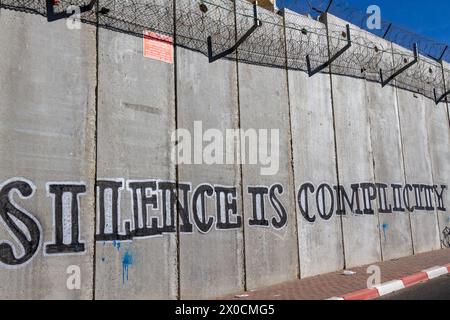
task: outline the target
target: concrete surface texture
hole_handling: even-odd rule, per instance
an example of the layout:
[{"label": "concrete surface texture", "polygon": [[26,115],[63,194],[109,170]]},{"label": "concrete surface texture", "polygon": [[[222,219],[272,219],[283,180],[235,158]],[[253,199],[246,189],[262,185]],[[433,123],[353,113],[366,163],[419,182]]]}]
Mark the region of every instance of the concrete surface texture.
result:
[{"label": "concrete surface texture", "polygon": [[[176,19],[163,19],[157,33],[143,29],[144,37],[82,23],[81,29],[69,29],[65,19],[49,23],[43,16],[0,8],[0,57],[0,270],[0,299],[178,299],[211,298],[297,279],[440,249],[450,246],[450,166],[450,127],[448,105],[430,100],[430,84],[415,93],[394,83],[381,88],[377,67],[387,68],[398,57],[385,55],[376,63],[363,58],[355,45],[338,59],[350,64],[355,76],[345,76],[333,65],[310,77],[306,71],[306,45],[288,49],[292,39],[315,41],[324,61],[313,61],[314,67],[326,62],[336,49],[345,44],[346,22],[328,14],[326,24],[286,11],[284,16],[259,7],[258,17],[262,23],[233,53],[212,63],[208,60],[207,39],[212,34],[214,54],[231,47],[241,34],[234,30],[247,30],[252,24],[253,6],[245,1],[224,2],[214,10],[204,10],[195,0],[142,0],[144,4],[157,2],[161,12],[177,15]],[[388,49],[391,44],[350,25],[352,36]],[[253,50],[268,33],[274,41],[257,53]],[[241,128],[247,135],[233,132],[231,147],[225,132]],[[220,32],[232,34],[227,44],[216,39]],[[399,83],[408,82],[413,69],[395,79]],[[194,48],[173,45],[178,36]],[[449,88],[448,64],[444,64],[444,82]],[[201,21],[193,28],[186,28],[191,20]],[[410,50],[394,47],[411,57]],[[256,154],[258,162],[249,161]]]},{"label": "concrete surface texture", "polygon": [[[241,224],[237,222],[242,220],[242,211],[238,204],[236,211],[228,218],[234,226],[229,229],[220,228],[219,223],[228,219],[223,216],[216,216],[214,223],[215,227],[211,227],[207,230],[196,230],[191,234],[180,234],[180,290],[182,299],[205,298],[221,295],[225,292],[236,291],[244,287],[243,246],[243,232]],[[180,48],[177,51],[177,85],[178,89],[177,122],[178,129],[184,129],[194,133],[194,124],[200,125],[205,133],[210,128],[225,134],[227,129],[238,128],[238,102],[237,65],[231,61],[220,60],[210,64],[206,55]],[[234,189],[235,197],[241,194],[240,165],[232,164],[221,164],[209,165],[203,161],[197,164],[180,164],[178,168],[178,181],[191,183],[194,189],[204,184],[217,185]],[[206,212],[205,223],[214,216],[217,208],[215,204],[223,195],[209,194],[204,205]],[[195,10],[197,1],[183,0]],[[208,35],[197,34],[199,41],[205,42]],[[201,149],[194,149],[194,154],[203,153]]]},{"label": "concrete surface texture", "polygon": [[[443,74],[445,89],[446,91],[450,90],[450,63],[443,61],[443,70],[444,70]],[[450,114],[449,101],[448,95],[446,100],[447,108],[447,114],[449,118],[449,125],[450,123]]]},{"label": "concrete surface texture", "polygon": [[[427,105],[423,96],[416,96],[410,92],[398,90],[398,96],[400,115],[400,119],[405,160],[405,171],[406,181],[423,181],[424,184],[432,184],[431,160],[429,155],[428,146],[427,128],[425,123],[426,115],[425,109]],[[415,214],[411,214],[411,225],[413,237],[414,251],[418,253],[437,249],[440,247],[439,240],[436,210],[419,214],[417,210]]]},{"label": "concrete surface texture", "polygon": [[[244,201],[246,271],[247,288],[254,289],[268,283],[272,284],[296,278],[298,274],[298,256],[296,228],[296,213],[292,167],[290,119],[287,77],[286,71],[282,69],[263,67],[239,62],[239,84],[240,110],[240,125],[243,130],[268,130],[267,148],[274,154],[279,150],[279,155],[274,174],[264,174],[263,167],[267,165],[246,163],[242,167],[242,184],[246,187]],[[270,24],[271,19],[277,19],[282,23],[282,16],[274,16],[262,8],[259,12],[262,25],[251,38],[238,49],[238,57],[252,55],[251,48],[258,39],[258,33],[266,33],[271,32],[276,40],[274,46],[270,48],[270,52],[285,52],[285,46],[283,29]],[[259,186],[267,186],[271,188],[258,195],[253,190]],[[254,210],[254,201],[261,201],[260,210]],[[276,202],[277,196],[285,205],[281,209]],[[262,147],[261,143],[257,146],[260,153]],[[274,142],[272,138],[274,133],[277,138]],[[242,140],[242,149],[247,141]],[[250,155],[247,147],[244,153]]]},{"label": "concrete surface texture", "polygon": [[[0,95],[1,99],[0,118],[0,171],[2,195],[2,225],[0,229],[1,246],[0,279],[3,285],[0,294],[1,299],[90,299],[93,295],[93,246],[94,242],[95,122],[96,50],[95,28],[87,26],[81,30],[67,32],[66,21],[59,21],[51,26],[41,17],[1,9],[0,28],[9,31],[0,33],[1,48],[0,75]],[[79,266],[83,275],[81,279],[81,290],[69,291],[66,286],[67,270],[70,265]],[[65,219],[73,209],[78,210],[77,217],[79,230],[68,229]],[[5,203],[17,204],[18,211]],[[60,224],[56,213],[65,217]],[[63,244],[73,244],[72,250]]]},{"label": "concrete surface texture", "polygon": [[[310,78],[304,70],[289,70],[289,83],[292,135],[298,137],[293,145],[293,153],[295,185],[305,182],[311,183],[316,190],[324,183],[337,184],[336,163],[336,157],[330,75],[322,73]],[[321,218],[324,213],[319,213],[315,206],[311,206],[311,212],[307,212],[304,207],[297,213],[298,225],[298,235],[300,262],[300,273],[302,277],[312,276],[341,269],[344,267],[343,245],[341,225],[341,219],[338,215],[334,215],[328,220]],[[286,25],[294,27],[299,24],[309,25],[311,29],[320,28],[322,24],[289,11],[285,13]],[[305,189],[302,198],[312,202],[316,201],[315,197],[305,194],[310,191]],[[295,66],[296,59],[303,60],[297,56],[287,55],[288,62]],[[301,37],[302,32],[298,30],[295,34],[291,34],[292,38]],[[308,217],[315,217],[313,222],[305,219],[304,214]],[[322,212],[330,208],[330,202]],[[323,36],[326,37],[326,29],[323,29]],[[305,54],[298,51],[298,55]]]},{"label": "concrete surface texture", "polygon": [[[103,185],[97,187],[97,194],[104,197],[97,204],[97,217],[105,216],[105,227],[101,226],[98,218],[97,233],[114,233],[112,210],[118,206],[118,234],[126,234],[125,221],[130,221],[134,229],[144,230],[143,220],[146,214],[150,226],[152,219],[158,219],[158,225],[164,219],[162,212],[134,197],[137,188],[133,188],[132,182],[144,185],[152,180],[169,181],[176,181],[175,164],[170,161],[171,147],[171,135],[175,128],[175,113],[174,64],[155,60],[144,57],[143,39],[99,28],[98,41],[99,58],[98,65],[98,84],[97,178]],[[176,234],[165,234],[145,240],[127,241],[111,240],[100,236],[97,242],[96,261],[96,299],[175,299],[178,293],[177,276],[177,244]],[[118,201],[113,201],[113,190],[118,191],[117,187],[112,187],[111,182],[119,183],[122,190],[117,197]],[[149,186],[145,193],[151,191]],[[104,207],[105,213],[100,211]]]},{"label": "concrete surface texture", "polygon": [[[372,151],[371,130],[369,119],[369,111],[367,107],[367,95],[365,82],[361,79],[332,74],[332,90],[335,120],[335,127],[338,170],[338,181],[340,185],[348,188],[361,182],[371,184],[375,182]],[[342,225],[343,231],[345,259],[348,268],[381,260],[380,236],[378,212],[366,212],[366,210],[375,206],[375,202],[368,196],[368,192],[362,192],[358,190],[355,195],[354,209],[346,209],[346,213],[341,215],[343,221]],[[326,21],[331,25],[344,29],[347,23],[329,14]],[[356,26],[352,26],[351,31],[355,33],[361,32]],[[346,54],[350,56],[355,49],[350,48]]]},{"label": "concrete surface texture", "polygon": [[[433,167],[430,155],[430,146],[438,141],[430,141],[427,126],[428,116],[430,109],[436,107],[434,102],[423,95],[398,88],[397,95],[404,156],[405,174],[406,182],[411,185],[411,189],[414,189],[414,196],[411,196],[410,203],[415,203],[413,211],[411,215],[411,226],[414,252],[417,253],[440,249],[439,230],[437,216],[437,208],[431,205],[426,205],[425,197],[419,191],[423,189],[420,185],[433,185]],[[393,46],[400,51],[405,51],[407,50],[395,45]],[[404,75],[400,75],[399,80],[400,82]]]},{"label": "concrete surface texture", "polygon": [[[372,75],[366,73],[366,105],[368,109],[374,172],[375,181],[381,185],[395,184],[400,185],[405,185],[405,174],[400,129],[396,91],[395,86],[389,85],[381,89],[380,83],[372,80]],[[410,212],[395,211],[395,208],[389,208],[382,205],[382,198],[376,206],[379,217],[379,225],[381,249],[383,260],[390,260],[395,259],[413,254],[412,239],[410,221]],[[366,32],[362,31],[363,36],[375,43],[381,48],[389,48],[391,44]],[[382,57],[381,65],[388,66],[392,64],[392,56],[387,54]],[[387,203],[394,203],[395,193],[386,192]],[[383,192],[380,187],[379,191]]]},{"label": "concrete surface texture", "polygon": [[[448,146],[450,145],[450,132],[448,123],[445,121],[447,110],[445,102],[436,106],[433,101],[429,100],[428,102],[429,110],[427,117],[428,132],[430,144],[430,155],[432,164],[433,178],[433,183],[437,186],[447,185],[446,181],[450,181],[450,161],[448,161],[450,154]],[[438,217],[438,225],[441,244],[444,247],[450,247],[448,229],[450,226],[450,219],[449,212],[443,209],[450,208],[450,199],[446,198],[443,202],[437,209]]]}]

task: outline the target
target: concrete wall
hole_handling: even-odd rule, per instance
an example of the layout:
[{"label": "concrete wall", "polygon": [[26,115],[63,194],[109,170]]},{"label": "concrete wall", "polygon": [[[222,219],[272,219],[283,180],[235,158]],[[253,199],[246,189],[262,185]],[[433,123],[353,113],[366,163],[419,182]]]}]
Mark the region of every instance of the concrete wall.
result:
[{"label": "concrete wall", "polygon": [[[144,56],[142,38],[100,28],[98,36],[98,126],[97,141],[98,145],[97,168],[97,178],[105,187],[97,186],[97,194],[105,194],[104,206],[98,200],[97,215],[101,215],[101,206],[105,207],[106,225],[112,225],[112,210],[118,206],[119,216],[118,234],[127,235],[125,224],[128,220],[132,230],[140,229],[127,241],[119,241],[120,237],[115,237],[111,240],[98,239],[97,243],[96,262],[96,299],[172,299],[177,297],[177,241],[175,233],[151,235],[150,222],[146,226],[142,225],[143,216],[150,221],[157,218],[158,226],[162,226],[162,194],[158,194],[157,208],[144,204],[140,196],[143,190],[148,193],[156,194],[150,184],[156,181],[176,181],[175,164],[169,161],[172,149],[171,136],[175,128],[175,109],[174,64],[158,61]],[[117,204],[112,201],[112,192],[111,181],[118,182],[123,190],[119,194]],[[103,19],[120,15],[120,7],[106,17],[101,17],[99,23],[104,23]],[[97,233],[103,233],[99,223],[97,227]],[[134,215],[138,215],[139,227],[136,222]],[[173,32],[173,26],[168,25],[169,32]]]},{"label": "concrete wall", "polygon": [[[227,293],[241,291],[244,287],[242,211],[238,204],[238,212],[231,216],[230,221],[235,224],[241,221],[238,226],[234,226],[229,229],[225,229],[219,225],[226,220],[224,214],[221,221],[217,221],[216,208],[216,202],[222,195],[210,194],[205,201],[206,211],[206,221],[216,216],[208,230],[194,230],[193,234],[180,234],[180,281],[181,299],[204,298],[223,295]],[[238,101],[237,68],[235,61],[221,60],[211,64],[206,56],[201,53],[179,48],[177,52],[177,86],[178,90],[177,123],[179,129],[184,129],[194,132],[194,126],[199,123],[205,133],[208,129],[216,129],[223,133],[227,129],[238,128]],[[219,185],[228,188],[235,188],[235,197],[240,197],[241,191],[241,175],[239,166],[223,164],[210,165],[203,162],[199,164],[180,164],[178,171],[178,181],[191,183],[193,189],[205,184],[212,186]],[[196,1],[182,0],[177,2],[177,8],[183,8],[194,12],[198,11]],[[195,38],[200,43],[199,48],[203,48],[206,44],[207,34],[201,32],[205,25],[199,25],[198,30],[194,30]],[[178,30],[178,37],[183,37],[188,30]],[[202,149],[193,151],[202,154]],[[212,20],[215,16],[209,16]],[[192,205],[197,206],[197,202]]]},{"label": "concrete wall", "polygon": [[[445,121],[448,116],[448,104],[444,101],[436,105],[434,100],[426,99],[426,103],[428,110],[426,122],[428,131],[429,143],[429,147],[432,169],[433,182],[436,189],[434,195],[438,203],[435,207],[437,212],[439,233],[442,247],[450,247],[448,229],[450,225],[450,218],[448,210],[450,203],[450,199],[444,197],[441,202],[442,185],[448,187],[448,181],[450,181],[450,162],[448,161],[450,154],[448,146],[450,145],[450,122]],[[443,62],[443,71],[441,87],[437,89],[438,93],[447,91],[450,85],[449,80],[449,63]]]},{"label": "concrete wall", "polygon": [[[294,138],[293,153],[295,185],[301,196],[297,217],[298,221],[298,234],[300,262],[300,272],[302,277],[312,276],[341,269],[344,267],[343,245],[341,223],[341,217],[334,214],[330,217],[328,212],[333,205],[328,197],[328,202],[321,212],[313,205],[317,200],[316,196],[308,194],[325,185],[337,185],[336,158],[333,111],[332,104],[330,74],[322,73],[309,77],[306,71],[305,53],[300,46],[299,51],[288,51],[289,83],[292,134]],[[308,25],[312,31],[318,32],[314,40],[325,45],[318,50],[327,50],[326,29],[324,24],[288,11],[285,13],[286,26],[295,30],[287,33],[287,42],[299,39],[306,41],[302,37],[301,26]],[[304,183],[310,183],[315,190],[308,189]],[[306,199],[307,199],[310,210],[306,210]],[[322,195],[327,192],[322,188]]]},{"label": "concrete wall", "polygon": [[[410,220],[410,213],[395,205],[397,198],[395,192],[388,192],[386,186],[398,185],[405,186],[405,176],[401,135],[396,92],[396,88],[392,84],[382,88],[378,70],[369,65],[365,74],[366,82],[366,105],[368,109],[373,160],[374,179],[377,184],[378,201],[375,206],[379,216],[379,224],[382,260],[390,260],[414,254],[413,250]],[[388,53],[392,44],[368,33],[363,33],[364,38],[373,42],[383,52],[378,63],[382,66],[385,76],[391,72],[393,57]]]},{"label": "concrete wall", "polygon": [[[445,87],[446,90],[450,90],[450,63],[444,61],[442,62],[443,66],[443,71],[444,69],[443,75]],[[447,99],[447,113],[449,120],[449,126],[450,124],[450,109],[448,101],[449,101],[448,96]]]},{"label": "concrete wall", "polygon": [[[258,41],[258,37],[261,33],[270,34],[276,39],[270,48],[266,48],[267,51],[262,63],[270,63],[274,56],[282,56],[285,51],[285,44],[282,17],[275,15],[264,9],[260,9],[258,14],[263,25],[238,49],[239,69],[240,125],[243,130],[268,130],[268,147],[271,152],[278,149],[280,154],[278,164],[270,167],[261,164],[255,165],[246,162],[242,167],[242,184],[246,187],[244,201],[246,271],[247,288],[252,289],[293,279],[298,276],[298,256],[296,228],[296,218],[292,164],[290,120],[287,75],[285,68],[275,68],[256,66],[244,62],[251,59],[252,49]],[[246,3],[237,2],[237,14],[247,14],[252,7]],[[248,188],[267,186],[266,192],[257,196]],[[253,199],[259,202],[262,197],[261,211],[255,210]],[[245,154],[249,155],[248,149],[244,149],[244,142],[242,139],[241,147]],[[283,204],[284,208],[280,207],[277,199]],[[275,134],[279,139],[272,140]],[[257,147],[249,145],[254,151]],[[262,210],[266,211],[264,216]]]},{"label": "concrete wall", "polygon": [[[448,160],[450,156],[450,151],[448,147],[450,144],[450,132],[448,124],[444,121],[447,111],[447,107],[445,103],[441,103],[436,106],[433,101],[428,101],[429,112],[427,114],[427,119],[430,153],[433,175],[433,180],[434,184],[438,190],[435,193],[435,198],[439,196],[442,190],[443,185],[447,186],[448,182],[450,179],[450,163]],[[450,200],[448,197],[443,199],[442,205],[437,206],[439,234],[442,242],[445,243],[445,228],[450,226],[450,217],[447,209],[450,205]]]},{"label": "concrete wall", "polygon": [[[367,95],[365,82],[360,78],[336,75],[342,71],[332,66],[331,70],[333,103],[335,118],[335,127],[338,167],[338,178],[339,184],[347,188],[353,185],[361,183],[374,184],[374,174],[371,135],[369,117],[369,110],[365,108]],[[378,212],[365,212],[364,208],[375,207],[374,201],[368,199],[367,193],[359,189],[355,195],[354,209],[346,208],[342,215],[345,259],[347,268],[371,263],[381,260],[381,254]],[[331,44],[335,39],[335,35],[344,30],[347,23],[328,14],[327,19]],[[351,56],[356,49],[352,47],[338,59],[349,59],[345,56]],[[362,31],[355,26],[351,26],[351,32],[353,37]],[[342,201],[343,209],[346,204]],[[349,95],[350,89],[353,94]]]},{"label": "concrete wall", "polygon": [[[433,185],[433,169],[430,154],[430,138],[428,134],[427,126],[428,116],[434,106],[432,101],[421,94],[398,88],[397,93],[400,123],[403,147],[406,183],[411,185],[412,190],[410,202],[411,222],[411,226],[414,249],[415,254],[428,251],[435,250],[440,248],[436,208],[432,207],[426,208],[425,201],[419,191],[422,187],[419,185]],[[406,81],[402,79],[407,76],[418,66],[413,66],[411,70],[406,73],[399,76],[398,81]],[[397,45],[393,45],[395,50],[406,53],[406,49],[401,48]],[[411,51],[407,55],[412,56]]]},{"label": "concrete wall", "polygon": [[[96,56],[95,28],[89,26],[67,33],[66,21],[59,21],[51,25],[41,17],[1,9],[0,20],[1,33],[0,62],[0,159],[1,219],[0,238],[2,242],[0,250],[0,279],[3,288],[0,292],[1,299],[91,299],[93,295],[92,281],[93,277],[94,209],[95,161],[95,108]],[[81,290],[68,290],[66,285],[67,271],[71,265],[81,268]],[[67,228],[71,210],[78,207],[79,235]],[[67,248],[67,244],[73,244],[81,250]],[[62,221],[54,217],[55,213],[59,213]],[[58,241],[58,234],[63,238],[64,243]]]},{"label": "concrete wall", "polygon": [[[345,22],[328,14],[328,36],[325,24],[287,11],[285,17],[261,8],[257,14],[262,24],[235,52],[210,64],[206,40],[211,34],[214,55],[228,49],[252,24],[252,5],[245,1],[218,1],[222,5],[202,12],[195,0],[176,0],[175,20],[171,1],[158,0],[154,14],[159,22],[157,33],[141,37],[143,21],[136,21],[132,35],[83,23],[81,30],[69,30],[64,19],[50,23],[40,16],[0,9],[0,42],[7,44],[0,48],[0,155],[0,281],[10,284],[7,290],[0,290],[0,298],[139,299],[209,298],[295,279],[434,250],[448,245],[450,166],[450,126],[447,103],[437,105],[429,98],[430,84],[413,93],[402,85],[428,65],[437,70],[441,67],[423,57],[421,64],[399,76],[393,84],[382,88],[377,74],[380,66],[388,72],[399,56],[387,54],[391,44],[351,26],[354,45],[330,67],[310,77],[306,71],[306,54],[314,54],[313,67],[320,65],[345,44]],[[190,141],[191,155],[205,155],[215,134],[235,128],[268,136],[268,155],[279,149],[279,158],[254,164],[249,161],[253,150],[261,157],[261,141],[249,145],[248,136],[234,135],[236,146],[224,150],[213,163],[192,156],[192,163],[178,162],[183,154],[172,155],[183,140],[174,135],[176,129],[201,137],[201,144]],[[360,41],[383,48],[378,60],[368,60],[358,45]],[[121,16],[123,8],[119,5],[99,19],[100,27]],[[165,51],[164,58],[147,49],[149,41]],[[78,270],[81,276],[80,290],[70,290]],[[273,40],[270,46],[262,47],[264,36]],[[394,46],[394,50],[411,56],[411,52]],[[143,8],[156,0],[142,0]],[[232,34],[224,43],[219,37]],[[317,46],[302,45],[309,41]]]}]

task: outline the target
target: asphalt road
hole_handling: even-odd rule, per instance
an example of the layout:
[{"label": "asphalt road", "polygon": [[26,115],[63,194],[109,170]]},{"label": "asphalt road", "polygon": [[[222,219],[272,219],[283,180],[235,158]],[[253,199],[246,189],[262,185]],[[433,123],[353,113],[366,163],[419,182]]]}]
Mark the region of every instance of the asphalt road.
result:
[{"label": "asphalt road", "polygon": [[436,279],[430,280],[422,284],[420,284],[407,288],[395,293],[381,297],[376,300],[450,300],[450,274],[445,275]]}]

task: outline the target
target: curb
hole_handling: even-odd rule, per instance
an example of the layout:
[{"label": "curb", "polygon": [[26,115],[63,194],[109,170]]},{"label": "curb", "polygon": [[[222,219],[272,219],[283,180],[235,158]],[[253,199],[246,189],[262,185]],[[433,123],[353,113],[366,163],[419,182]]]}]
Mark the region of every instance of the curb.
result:
[{"label": "curb", "polygon": [[399,280],[395,280],[391,281],[378,285],[373,288],[366,289],[360,290],[337,297],[333,297],[327,300],[369,300],[377,298],[403,289],[421,283],[425,282],[432,279],[437,278],[443,275],[450,273],[450,263],[445,266],[435,267],[424,270],[415,274],[403,277]]}]

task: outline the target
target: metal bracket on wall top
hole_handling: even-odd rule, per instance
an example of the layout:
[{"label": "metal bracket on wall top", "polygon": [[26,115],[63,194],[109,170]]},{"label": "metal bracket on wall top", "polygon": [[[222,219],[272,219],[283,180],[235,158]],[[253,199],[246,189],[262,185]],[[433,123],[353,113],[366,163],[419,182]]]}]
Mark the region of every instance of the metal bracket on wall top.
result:
[{"label": "metal bracket on wall top", "polygon": [[417,63],[419,60],[418,46],[416,42],[413,47],[414,58],[415,59],[397,71],[388,78],[385,80],[383,76],[383,72],[381,68],[380,71],[380,75],[381,83],[382,87],[384,87],[390,83],[392,81],[398,76],[405,71]]},{"label": "metal bracket on wall top", "polygon": [[352,45],[350,26],[348,23],[346,26],[346,30],[347,44],[325,63],[314,69],[312,69],[311,64],[310,56],[308,54],[306,57],[307,68],[309,76],[310,77],[320,72],[324,69],[331,65],[334,61],[347,51]]},{"label": "metal bracket on wall top", "polygon": [[252,26],[234,45],[228,49],[216,55],[213,55],[212,42],[212,37],[208,36],[207,40],[208,50],[208,54],[209,62],[211,63],[216,61],[232,53],[237,50],[240,45],[259,27],[263,24],[261,22],[258,18],[258,10],[256,2],[253,5],[253,22],[254,22]]},{"label": "metal bracket on wall top", "polygon": [[[54,8],[58,1],[56,0],[46,0],[47,18],[48,22],[52,22],[58,20],[68,18],[72,16],[74,12],[61,11],[63,12],[55,12]],[[91,0],[90,3],[84,6],[79,7],[80,9],[80,13],[85,13],[83,12],[91,11],[94,7],[97,1],[98,0]]]},{"label": "metal bracket on wall top", "polygon": [[439,97],[437,97],[437,92],[435,88],[434,91],[434,97],[436,105],[437,105],[441,102],[443,101],[447,101],[447,96],[449,96],[450,94],[450,90],[449,90],[445,93]]}]

